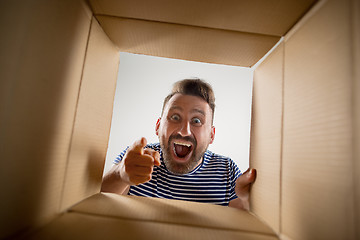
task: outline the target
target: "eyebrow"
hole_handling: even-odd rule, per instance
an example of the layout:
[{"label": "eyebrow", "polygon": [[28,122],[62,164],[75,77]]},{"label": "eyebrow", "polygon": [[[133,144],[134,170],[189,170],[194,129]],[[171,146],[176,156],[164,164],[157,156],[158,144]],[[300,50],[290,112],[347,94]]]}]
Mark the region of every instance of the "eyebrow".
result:
[{"label": "eyebrow", "polygon": [[[196,112],[194,113],[198,113],[204,116],[206,116],[205,112],[203,110],[196,108],[193,109],[189,112],[193,113]],[[179,106],[173,106],[168,110],[178,110],[183,111],[183,108]]]},{"label": "eyebrow", "polygon": [[181,111],[184,109],[178,106],[173,106],[169,108],[169,112],[171,110],[181,110]]},{"label": "eyebrow", "polygon": [[190,112],[194,112],[199,113],[204,116],[205,116],[205,112],[199,109],[194,109]]}]

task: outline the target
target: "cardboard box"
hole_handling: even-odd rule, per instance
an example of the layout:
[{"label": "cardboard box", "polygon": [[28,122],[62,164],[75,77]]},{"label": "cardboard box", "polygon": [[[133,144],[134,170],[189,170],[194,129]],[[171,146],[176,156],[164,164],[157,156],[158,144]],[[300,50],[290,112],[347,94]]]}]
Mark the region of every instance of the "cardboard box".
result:
[{"label": "cardboard box", "polygon": [[[148,238],[159,239],[175,238],[218,239],[360,239],[360,149],[359,145],[360,127],[360,65],[360,5],[358,0],[290,1],[157,1],[94,0],[88,1],[31,0],[1,2],[0,29],[2,33],[0,48],[0,106],[1,110],[0,123],[0,171],[1,197],[0,238],[67,239],[75,237],[91,239],[123,237],[130,239]],[[119,50],[157,56],[249,67],[254,67],[254,83],[250,165],[258,169],[258,178],[252,189],[250,213],[212,205],[155,199],[136,198],[99,193],[109,133],[118,63]]]}]

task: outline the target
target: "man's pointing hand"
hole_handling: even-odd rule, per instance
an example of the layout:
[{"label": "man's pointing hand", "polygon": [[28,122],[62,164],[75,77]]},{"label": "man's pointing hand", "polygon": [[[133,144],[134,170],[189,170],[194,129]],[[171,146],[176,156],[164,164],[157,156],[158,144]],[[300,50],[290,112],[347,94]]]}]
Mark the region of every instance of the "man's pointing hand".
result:
[{"label": "man's pointing hand", "polygon": [[151,179],[151,175],[153,171],[153,166],[160,166],[160,154],[156,151],[152,149],[144,149],[145,145],[146,147],[147,141],[144,137],[134,143],[127,151],[123,159],[119,164],[121,180],[125,182],[130,185],[136,185],[147,182]]}]

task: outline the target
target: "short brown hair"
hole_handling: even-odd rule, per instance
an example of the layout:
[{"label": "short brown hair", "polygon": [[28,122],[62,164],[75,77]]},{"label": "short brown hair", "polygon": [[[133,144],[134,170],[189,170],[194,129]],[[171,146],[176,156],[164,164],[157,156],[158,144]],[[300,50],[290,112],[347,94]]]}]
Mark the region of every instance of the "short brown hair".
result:
[{"label": "short brown hair", "polygon": [[215,96],[212,88],[211,85],[200,79],[197,78],[193,79],[187,79],[181,80],[175,83],[174,82],[173,88],[171,92],[164,100],[161,116],[163,113],[165,107],[168,102],[175,94],[179,93],[185,95],[197,96],[200,97],[206,101],[209,105],[212,111],[212,119],[214,118],[215,104]]}]

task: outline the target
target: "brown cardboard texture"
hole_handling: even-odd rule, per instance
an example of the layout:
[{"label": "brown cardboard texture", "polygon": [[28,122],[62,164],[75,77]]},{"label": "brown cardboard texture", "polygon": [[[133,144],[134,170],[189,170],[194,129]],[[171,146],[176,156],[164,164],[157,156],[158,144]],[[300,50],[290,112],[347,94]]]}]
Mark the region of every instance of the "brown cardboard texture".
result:
[{"label": "brown cardboard texture", "polygon": [[[282,205],[281,216],[283,233],[293,239],[325,238],[346,239],[353,239],[355,226],[354,217],[354,179],[352,173],[354,165],[352,153],[352,124],[353,118],[351,92],[353,85],[351,69],[351,49],[349,45],[351,38],[351,26],[349,17],[351,6],[339,1],[329,1],[303,24],[291,37],[285,39],[284,101],[284,123],[282,173]],[[319,221],[322,225],[313,227]],[[327,27],[330,23],[331,28]]]},{"label": "brown cardboard texture", "polygon": [[119,62],[119,55],[116,48],[107,37],[99,25],[95,18],[93,18],[90,33],[85,60],[75,120],[67,167],[67,175],[65,181],[62,206],[63,211],[75,203],[100,191],[102,172],[97,170],[103,168],[107,149],[113,105],[113,99],[115,87],[117,71]]},{"label": "brown cardboard texture", "polygon": [[[152,222],[165,222],[171,224],[189,225],[196,227],[225,229],[229,230],[251,232],[270,235],[275,235],[271,228],[265,225],[254,216],[245,211],[237,211],[237,209],[211,205],[211,211],[208,204],[195,203],[187,201],[168,201],[163,199],[138,197],[134,196],[121,196],[107,193],[103,193],[94,196],[72,207],[71,211],[88,214],[101,215],[111,217],[116,217],[126,219],[140,220]],[[123,209],[127,209],[126,213]]]},{"label": "brown cardboard texture", "polygon": [[284,45],[282,42],[263,63],[254,71],[253,88],[252,120],[250,156],[251,160],[251,167],[257,169],[258,173],[255,185],[253,185],[251,202],[252,210],[255,214],[261,215],[266,222],[268,222],[273,229],[278,232],[280,231],[280,198],[281,194],[280,189],[281,165],[282,143],[283,91],[283,59]]},{"label": "brown cardboard texture", "polygon": [[276,36],[248,33],[218,29],[196,27],[170,23],[147,21],[136,19],[118,18],[100,15],[97,18],[104,30],[119,48],[121,51],[155,56],[197,61],[201,62],[216,63],[249,67],[253,65],[264,55],[268,52],[271,48],[280,38]]},{"label": "brown cardboard texture", "polygon": [[204,0],[193,1],[189,0],[177,1],[168,1],[154,0],[150,1],[142,0],[133,1],[123,0],[90,0],[93,11],[96,16],[111,16],[121,18],[138,19],[155,22],[161,22],[215,29],[219,29],[280,37],[285,35],[289,30],[310,8],[316,1],[312,0],[305,0],[301,1],[293,0],[271,0],[263,1],[255,0],[251,1],[239,0],[210,1]]},{"label": "brown cardboard texture", "polygon": [[16,236],[33,228],[46,223],[58,216],[64,179],[66,175],[66,168],[69,144],[71,138],[82,71],[91,18],[91,11],[84,3],[77,1],[39,1],[1,1],[0,6],[1,11],[0,24],[1,35],[0,42],[0,135],[0,184],[1,188],[0,207],[0,238]]},{"label": "brown cardboard texture", "polygon": [[[0,171],[1,189],[0,212],[0,239],[28,238],[35,239],[111,239],[115,238],[136,239],[295,239],[360,239],[360,233],[360,163],[359,159],[360,99],[359,51],[360,27],[360,5],[358,0],[287,1],[263,0],[245,1],[239,0],[192,1],[66,0],[16,0],[0,2],[0,29],[3,34],[0,40]],[[251,133],[250,165],[258,169],[258,179],[251,189],[251,213],[225,207],[189,202],[100,194],[101,178],[107,146],[118,61],[118,50],[188,60],[248,67],[254,67],[253,114]]]},{"label": "brown cardboard texture", "polygon": [[61,217],[37,234],[33,236],[33,239],[47,239],[50,237],[56,239],[68,239],[76,236],[88,239],[111,238],[140,239],[216,239],[222,238],[231,239],[270,239],[278,239],[273,231],[256,217],[248,212],[226,207],[206,204],[183,201],[163,199],[128,196],[122,196],[114,194],[98,194],[86,200],[71,208],[70,212]]},{"label": "brown cardboard texture", "polygon": [[[277,50],[283,49],[283,74],[279,74],[281,59],[278,51],[274,51],[254,72],[254,110],[252,130],[251,154],[251,163],[255,166],[260,166],[258,175],[269,176],[274,170],[262,167],[266,161],[274,161],[272,157],[279,141],[275,141],[267,148],[260,143],[270,138],[260,123],[259,114],[268,113],[266,124],[277,123],[281,105],[268,103],[267,94],[261,94],[258,86],[259,82],[268,80],[280,82],[283,77],[283,107],[282,142],[280,158],[280,193],[279,210],[280,236],[285,239],[358,239],[358,199],[355,177],[360,173],[354,168],[359,162],[358,156],[352,154],[357,148],[352,141],[357,140],[359,136],[353,123],[359,123],[355,116],[358,110],[354,110],[354,90],[359,80],[359,76],[353,73],[353,69],[358,69],[353,58],[352,50],[356,41],[352,41],[353,34],[359,34],[351,31],[352,21],[350,9],[355,2],[323,1],[316,5],[290,32]],[[258,190],[267,185],[257,182],[254,186],[253,198],[254,212],[268,221],[272,201],[266,203],[266,198],[273,196],[278,186],[269,186],[268,192]],[[263,198],[267,208],[259,210],[257,200]],[[271,105],[264,112],[259,109],[261,101]],[[271,157],[258,158],[258,151]],[[271,91],[277,100],[279,91]],[[278,223],[268,223],[273,227]],[[275,179],[269,177],[270,182]],[[268,68],[271,63],[274,67]],[[354,15],[358,16],[359,10]]]},{"label": "brown cardboard texture", "polygon": [[111,0],[101,1],[94,0],[90,2],[95,14],[101,25],[110,38],[118,45],[121,51],[164,57],[248,67],[252,66],[262,58],[275,44],[315,2],[314,0],[302,1],[236,1],[232,0],[220,1],[192,1],[188,0],[175,2],[149,1],[115,1]]},{"label": "brown cardboard texture", "polygon": [[[354,102],[353,106],[354,116],[353,125],[354,129],[352,146],[353,144],[353,158],[354,164],[353,173],[355,184],[354,183],[355,201],[355,226],[358,226],[360,222],[360,158],[360,96],[359,94],[360,90],[360,30],[360,1],[353,1],[351,14],[352,18],[352,41],[353,47],[352,51],[353,57],[352,59],[353,61],[351,65],[352,66],[353,80],[352,96],[354,97]],[[360,231],[357,227],[356,238],[360,240]]]}]

